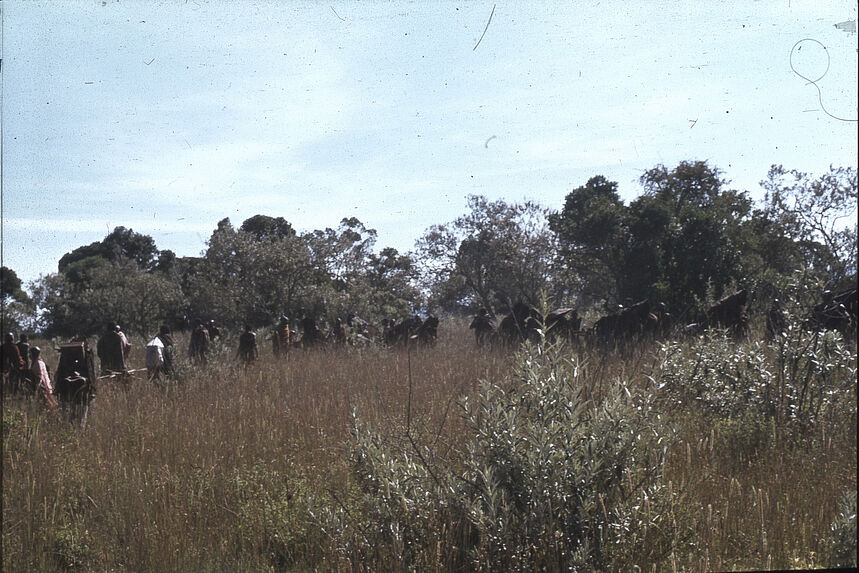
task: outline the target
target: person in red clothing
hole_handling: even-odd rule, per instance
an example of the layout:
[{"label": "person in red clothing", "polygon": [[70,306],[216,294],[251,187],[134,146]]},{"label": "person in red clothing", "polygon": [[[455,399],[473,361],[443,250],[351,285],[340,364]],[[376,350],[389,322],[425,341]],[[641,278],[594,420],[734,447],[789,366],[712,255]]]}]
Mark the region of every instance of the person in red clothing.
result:
[{"label": "person in red clothing", "polygon": [[22,375],[25,368],[25,361],[22,359],[19,348],[14,341],[14,334],[8,333],[5,337],[4,343],[0,347],[0,357],[2,357],[2,372],[4,385],[8,384],[12,394],[16,394],[18,391]]}]

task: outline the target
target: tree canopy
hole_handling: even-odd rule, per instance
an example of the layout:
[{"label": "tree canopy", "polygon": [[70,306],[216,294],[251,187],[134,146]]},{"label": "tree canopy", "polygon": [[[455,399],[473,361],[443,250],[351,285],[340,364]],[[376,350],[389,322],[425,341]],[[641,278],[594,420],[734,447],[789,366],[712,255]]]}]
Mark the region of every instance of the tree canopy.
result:
[{"label": "tree canopy", "polygon": [[672,313],[692,321],[711,302],[740,287],[751,290],[753,300],[770,301],[796,270],[807,269],[832,289],[856,284],[856,169],[838,167],[818,177],[774,165],[761,183],[765,200],[755,203],[747,191],[732,189],[720,170],[702,161],[684,161],[673,167],[658,165],[641,174],[641,194],[626,204],[619,195],[617,183],[597,174],[568,193],[557,212],[531,202],[510,203],[477,195],[467,197],[467,211],[452,221],[430,226],[417,241],[414,252],[402,253],[388,246],[376,251],[377,232],[353,217],[343,218],[337,227],[298,232],[283,216],[254,215],[235,228],[227,217],[218,223],[200,257],[178,257],[170,250],[159,251],[152,237],[118,226],[102,240],[76,248],[59,259],[59,271],[31,284],[32,301],[14,271],[3,266],[3,301],[8,317],[17,312],[16,326],[26,322],[26,315],[48,334],[93,334],[108,320],[118,321],[130,332],[152,333],[162,321],[180,327],[193,317],[216,320],[227,326],[272,324],[281,315],[311,315],[326,322],[353,313],[374,321],[421,311],[474,312],[482,306],[493,313],[507,313],[516,301],[537,307],[546,296],[556,305],[607,306],[646,299],[667,303]]}]

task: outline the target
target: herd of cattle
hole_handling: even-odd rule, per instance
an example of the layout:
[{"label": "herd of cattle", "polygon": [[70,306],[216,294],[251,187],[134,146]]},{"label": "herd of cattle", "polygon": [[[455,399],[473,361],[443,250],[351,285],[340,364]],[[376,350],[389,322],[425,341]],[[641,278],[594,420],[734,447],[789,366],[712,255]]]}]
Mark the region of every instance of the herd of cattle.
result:
[{"label": "herd of cattle", "polygon": [[[574,308],[555,309],[544,316],[523,303],[514,304],[509,313],[503,316],[496,327],[494,318],[483,308],[470,324],[478,345],[498,345],[511,346],[543,337],[590,341],[600,348],[621,347],[645,337],[663,338],[680,334],[696,334],[708,328],[724,329],[738,337],[746,336],[749,328],[746,310],[747,292],[740,289],[709,307],[702,323],[679,326],[663,304],[653,304],[645,301],[618,307],[617,311],[599,319],[589,328],[582,328],[582,319]],[[85,408],[93,394],[96,373],[93,353],[84,339],[60,345],[60,360],[54,376],[54,392],[60,403]],[[375,340],[391,346],[415,344],[433,344],[437,337],[439,319],[432,315],[425,319],[415,315],[401,321],[385,320],[380,330],[358,316],[350,315],[346,322],[352,333],[351,341],[358,344]],[[814,307],[804,322],[805,328],[816,331],[837,330],[848,340],[855,340],[857,324],[857,288],[836,293],[824,292],[821,302]],[[776,299],[767,312],[767,336],[774,337],[787,326],[787,316]],[[307,347],[299,338],[297,346]],[[328,337],[322,336],[318,341],[324,343]]]},{"label": "herd of cattle", "polygon": [[[525,304],[515,304],[510,312],[503,317],[490,340],[513,343],[536,338],[542,335],[571,339],[579,337],[589,340],[601,348],[620,346],[643,337],[664,338],[671,336],[700,333],[711,328],[724,329],[739,339],[749,333],[749,321],[746,309],[748,295],[745,290],[739,290],[720,300],[708,308],[703,321],[690,324],[679,323],[668,312],[664,303],[653,304],[646,300],[618,307],[617,311],[600,318],[589,328],[582,328],[582,319],[574,308],[564,308],[551,311],[544,317]],[[804,322],[806,328],[817,331],[828,330],[839,331],[846,340],[854,340],[857,333],[857,289],[853,288],[836,293],[825,291],[821,302],[814,307]],[[783,330],[787,323],[786,315],[778,300],[774,300],[767,313],[767,335],[771,338]],[[476,330],[480,329],[481,317],[477,316],[471,326]]]},{"label": "herd of cattle", "polygon": [[[747,336],[749,329],[749,320],[746,307],[748,296],[747,291],[743,289],[730,294],[709,307],[702,322],[684,324],[672,317],[664,303],[653,304],[646,300],[619,306],[616,311],[600,318],[589,328],[582,328],[582,319],[575,308],[562,308],[551,311],[544,315],[524,303],[516,303],[497,324],[484,308],[475,316],[470,326],[479,345],[494,343],[512,345],[542,337],[588,340],[603,348],[620,346],[643,337],[662,338],[681,335],[697,334],[712,328],[725,330],[737,338]],[[819,304],[815,305],[803,324],[810,330],[838,330],[846,340],[855,340],[857,324],[857,289],[853,288],[836,293],[825,291]],[[385,321],[380,339],[387,344],[394,345],[412,340],[428,343],[435,341],[439,320],[432,315],[423,321],[415,315],[398,323]],[[787,321],[785,313],[778,300],[774,300],[767,313],[767,335],[771,338],[785,328]],[[372,337],[377,331],[368,328],[368,324],[357,317],[351,315],[347,324]]]}]

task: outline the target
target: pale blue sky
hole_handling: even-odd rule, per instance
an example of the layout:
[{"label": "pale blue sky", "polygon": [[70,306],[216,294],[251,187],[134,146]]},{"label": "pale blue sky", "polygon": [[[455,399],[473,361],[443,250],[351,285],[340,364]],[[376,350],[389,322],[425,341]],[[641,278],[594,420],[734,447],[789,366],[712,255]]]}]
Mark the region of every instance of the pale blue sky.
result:
[{"label": "pale blue sky", "polygon": [[118,224],[153,236],[159,248],[199,256],[218,220],[228,216],[236,224],[257,213],[284,217],[301,231],[336,226],[342,217],[355,216],[379,233],[377,247],[392,246],[406,252],[427,227],[463,214],[468,193],[514,201],[528,198],[558,210],[566,194],[598,173],[618,182],[625,201],[640,194],[637,177],[652,166],[701,159],[723,170],[733,187],[760,195],[758,184],[773,162],[819,175],[831,164],[857,167],[857,123],[836,120],[821,110],[817,90],[791,71],[790,50],[803,38],[815,38],[793,53],[794,68],[813,80],[830,68],[818,83],[827,112],[843,118],[857,119],[857,34],[839,23],[857,20],[856,1],[625,2],[243,2],[37,1],[4,0],[2,49],[3,261],[27,281],[56,270],[57,259],[74,248],[101,239]]}]

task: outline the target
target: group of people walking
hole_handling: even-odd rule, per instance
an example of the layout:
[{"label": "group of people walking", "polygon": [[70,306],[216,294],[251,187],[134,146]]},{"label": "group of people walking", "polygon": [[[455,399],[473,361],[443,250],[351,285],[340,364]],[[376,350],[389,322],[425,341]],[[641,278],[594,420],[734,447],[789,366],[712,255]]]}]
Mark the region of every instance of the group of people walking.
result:
[{"label": "group of people walking", "polygon": [[13,395],[25,391],[38,394],[42,400],[48,407],[53,408],[57,406],[53,387],[47,366],[41,356],[41,349],[37,346],[30,346],[27,334],[21,334],[19,341],[15,342],[13,333],[7,333],[0,349],[2,356],[2,370],[4,385],[8,386]]},{"label": "group of people walking", "polygon": [[[36,346],[31,347],[27,334],[22,334],[16,343],[14,333],[7,333],[2,348],[3,385],[15,393],[37,393],[45,403],[52,407],[58,405],[49,369],[41,357],[41,349]],[[286,315],[281,315],[270,339],[274,357],[285,358],[293,347],[309,348],[322,344],[346,345],[348,338],[346,325],[341,318],[336,318],[328,329],[322,330],[313,317],[302,309],[295,330]],[[109,322],[96,342],[95,353],[99,361],[98,378],[110,378],[130,374],[137,371],[128,367],[132,344],[118,323]],[[145,369],[150,382],[176,376],[175,343],[171,328],[165,324],[160,326],[158,333],[145,343]],[[191,364],[197,366],[206,365],[213,342],[223,336],[213,320],[205,321],[198,318],[191,322],[188,358]],[[260,354],[257,334],[249,323],[238,337],[238,348],[234,359],[246,367],[259,359]],[[349,322],[357,339],[370,340],[369,324],[351,315]],[[79,337],[74,340],[86,341]]]}]

